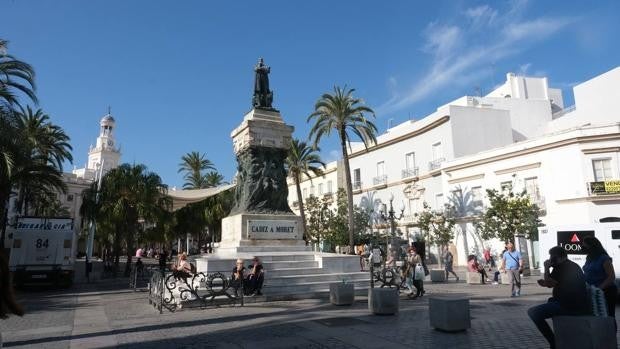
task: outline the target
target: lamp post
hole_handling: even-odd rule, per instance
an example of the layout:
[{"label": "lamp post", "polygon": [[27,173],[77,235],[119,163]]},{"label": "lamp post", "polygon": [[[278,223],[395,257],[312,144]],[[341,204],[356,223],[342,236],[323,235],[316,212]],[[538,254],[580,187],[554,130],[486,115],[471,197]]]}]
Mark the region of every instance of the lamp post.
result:
[{"label": "lamp post", "polygon": [[[401,220],[404,216],[404,202],[401,206],[400,213],[397,217],[395,212],[393,206],[394,195],[390,193],[389,206],[389,211],[387,211],[387,207],[384,203],[380,212],[381,218],[385,221],[389,221],[390,225],[390,234],[393,238],[395,236],[396,224],[396,220]],[[389,243],[389,239],[390,238],[386,237],[386,259],[387,257]]]}]

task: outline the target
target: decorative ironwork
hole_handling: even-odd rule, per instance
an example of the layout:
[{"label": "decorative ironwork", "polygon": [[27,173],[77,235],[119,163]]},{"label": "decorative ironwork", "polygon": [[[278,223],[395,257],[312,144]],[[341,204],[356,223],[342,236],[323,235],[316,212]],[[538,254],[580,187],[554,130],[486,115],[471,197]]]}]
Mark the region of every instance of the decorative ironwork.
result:
[{"label": "decorative ironwork", "polygon": [[149,280],[150,280],[153,274],[160,271],[160,268],[157,266],[140,266],[136,264],[132,264],[130,271],[129,284],[129,288],[135,291],[140,288],[148,287]]},{"label": "decorative ironwork", "polygon": [[441,163],[445,161],[445,158],[440,158],[429,162],[429,171],[431,171],[437,169],[441,167]]},{"label": "decorative ironwork", "polygon": [[200,308],[204,309],[210,306],[219,306],[221,300],[230,304],[234,304],[239,302],[242,307],[244,305],[243,290],[243,282],[238,283],[232,282],[223,274],[218,272],[216,273],[206,274],[201,272],[193,275],[175,272],[167,274],[163,273],[153,273],[149,287],[149,304],[151,304],[162,313],[164,307],[172,312],[182,307],[182,302],[195,301],[200,303]]},{"label": "decorative ironwork", "polygon": [[396,287],[400,292],[400,289],[404,288],[405,279],[402,276],[402,272],[401,267],[389,268],[383,268],[379,270],[375,271],[371,263],[370,269],[371,279],[371,288],[375,288],[375,283],[377,283],[381,289],[385,287],[391,288]]},{"label": "decorative ironwork", "polygon": [[417,177],[419,172],[418,166],[414,168],[407,168],[402,170],[402,179],[413,177]]},{"label": "decorative ironwork", "polygon": [[387,175],[380,175],[382,176],[377,176],[373,178],[373,185],[383,185],[387,184]]}]

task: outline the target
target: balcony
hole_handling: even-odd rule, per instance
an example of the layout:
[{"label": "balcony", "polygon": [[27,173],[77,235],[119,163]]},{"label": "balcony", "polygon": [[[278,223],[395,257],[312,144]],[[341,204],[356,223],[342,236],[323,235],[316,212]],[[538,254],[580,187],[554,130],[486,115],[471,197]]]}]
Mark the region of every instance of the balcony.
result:
[{"label": "balcony", "polygon": [[530,195],[530,200],[532,203],[537,205],[542,212],[546,212],[546,202],[544,197],[540,195]]},{"label": "balcony", "polygon": [[387,185],[387,175],[380,175],[382,176],[377,176],[373,178],[373,186],[380,186]]},{"label": "balcony", "polygon": [[419,171],[418,167],[413,167],[415,168],[407,168],[402,170],[402,177],[400,178],[404,179],[408,178],[417,177],[419,173]]},{"label": "balcony", "polygon": [[444,162],[445,162],[445,158],[442,157],[435,160],[429,162],[429,171],[432,171],[437,169],[441,167],[441,163]]},{"label": "balcony", "polygon": [[362,187],[362,182],[360,181],[355,181],[352,183],[353,191],[361,191]]},{"label": "balcony", "polygon": [[591,182],[587,182],[588,195],[591,196],[617,195],[620,194],[620,180],[616,179],[612,180],[601,181]]}]

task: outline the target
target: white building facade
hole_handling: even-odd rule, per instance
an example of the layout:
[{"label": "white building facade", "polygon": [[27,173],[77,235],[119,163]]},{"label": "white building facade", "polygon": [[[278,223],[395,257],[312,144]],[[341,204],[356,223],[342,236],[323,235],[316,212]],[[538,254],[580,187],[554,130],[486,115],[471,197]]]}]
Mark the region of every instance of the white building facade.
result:
[{"label": "white building facade", "polygon": [[[481,241],[473,225],[473,216],[487,205],[486,189],[500,189],[509,185],[516,191],[526,190],[532,200],[543,209],[542,222],[546,225],[561,223],[589,223],[603,218],[620,216],[620,192],[593,193],[592,184],[620,178],[620,116],[613,104],[620,99],[620,67],[574,87],[575,107],[564,108],[561,90],[549,88],[547,78],[524,77],[508,74],[505,83],[484,97],[465,96],[440,107],[433,113],[418,121],[407,121],[390,129],[377,138],[377,144],[366,149],[362,144],[355,144],[349,156],[355,204],[373,202],[375,212],[394,195],[394,210],[403,209],[404,217],[398,223],[398,229],[407,240],[417,240],[420,231],[415,227],[415,213],[420,212],[425,201],[434,209],[443,209],[445,203],[459,204],[454,197],[466,197],[470,215],[459,220],[454,239],[454,252],[457,263],[464,266],[468,254],[481,254],[483,247],[491,247],[494,253],[500,252],[504,245],[498,241]],[[529,261],[535,266],[537,254],[535,244]]]}]

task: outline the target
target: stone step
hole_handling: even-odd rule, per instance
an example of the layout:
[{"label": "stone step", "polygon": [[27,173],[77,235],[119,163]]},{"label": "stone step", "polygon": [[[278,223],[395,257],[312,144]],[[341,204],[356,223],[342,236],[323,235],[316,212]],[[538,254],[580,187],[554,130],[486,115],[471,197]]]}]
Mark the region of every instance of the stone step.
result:
[{"label": "stone step", "polygon": [[302,260],[300,261],[273,261],[269,262],[263,261],[262,263],[264,267],[267,272],[279,269],[290,268],[300,268],[304,267],[309,268],[318,268],[318,261],[310,260]]},{"label": "stone step", "polygon": [[[320,282],[307,282],[299,283],[291,285],[278,285],[272,286],[265,284],[263,288],[263,293],[268,296],[281,295],[288,295],[312,292],[329,292],[329,285],[334,282],[326,281]],[[356,280],[351,282],[355,285],[355,289],[368,289],[370,284],[369,280]]]},{"label": "stone step", "polygon": [[228,252],[235,253],[249,253],[272,252],[311,252],[311,246],[239,246],[241,247],[229,248],[224,248],[222,247],[218,248],[218,252],[222,252],[224,253]]},{"label": "stone step", "polygon": [[280,276],[273,279],[269,273],[265,281],[265,285],[276,287],[277,286],[283,286],[294,285],[312,282],[327,282],[329,283],[347,281],[369,281],[370,277],[369,273],[363,273],[339,273],[323,274],[301,275]]},{"label": "stone step", "polygon": [[266,275],[270,278],[274,278],[283,276],[304,275],[308,275],[319,274],[324,273],[323,269],[317,267],[315,268],[281,268],[273,270],[268,270]]},{"label": "stone step", "polygon": [[260,258],[261,262],[284,261],[315,261],[314,254],[298,254],[290,255],[292,254],[274,255],[266,255],[256,254]]}]

